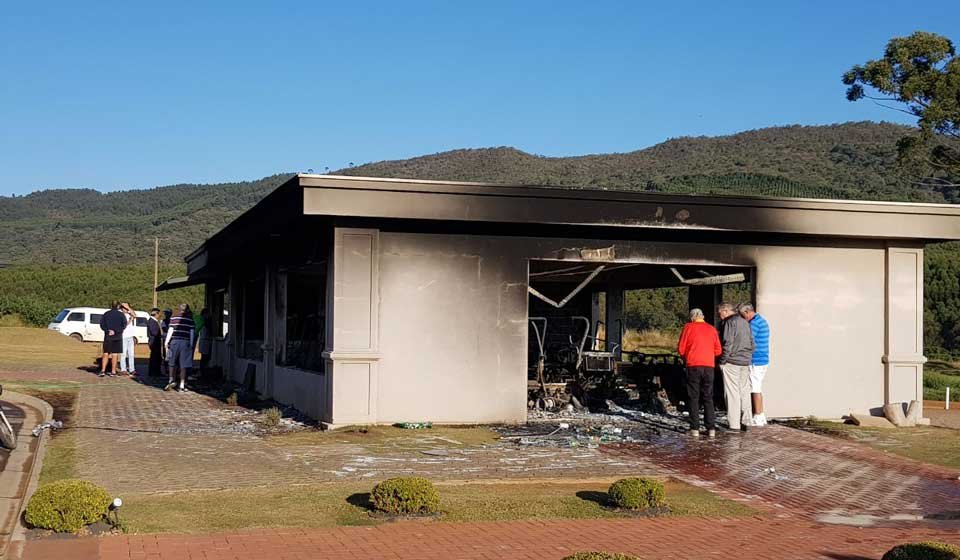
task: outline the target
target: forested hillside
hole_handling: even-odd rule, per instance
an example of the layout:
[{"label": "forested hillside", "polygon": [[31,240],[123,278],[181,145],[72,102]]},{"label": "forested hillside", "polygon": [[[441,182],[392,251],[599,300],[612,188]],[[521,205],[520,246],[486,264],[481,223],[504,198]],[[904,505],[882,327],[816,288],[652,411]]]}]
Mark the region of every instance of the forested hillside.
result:
[{"label": "forested hillside", "polygon": [[[769,128],[720,137],[677,138],[637,152],[566,157],[542,157],[511,148],[464,149],[403,160],[368,164],[333,172],[340,174],[650,191],[657,192],[950,202],[960,202],[956,190],[917,187],[896,165],[896,142],[909,128],[893,124],[861,122],[826,126],[793,126]],[[47,309],[64,305],[101,305],[113,295],[146,303],[152,279],[153,237],[160,237],[165,276],[182,272],[182,257],[287,179],[290,174],[279,174],[256,181],[210,185],[180,185],[102,194],[94,190],[49,190],[18,197],[0,197],[0,261],[15,265],[0,271],[0,315],[19,306]],[[927,350],[960,352],[960,247],[952,244],[927,250]],[[634,301],[638,309],[663,309],[662,301]],[[169,297],[198,298],[196,290]],[[649,326],[658,327],[656,316]]]}]

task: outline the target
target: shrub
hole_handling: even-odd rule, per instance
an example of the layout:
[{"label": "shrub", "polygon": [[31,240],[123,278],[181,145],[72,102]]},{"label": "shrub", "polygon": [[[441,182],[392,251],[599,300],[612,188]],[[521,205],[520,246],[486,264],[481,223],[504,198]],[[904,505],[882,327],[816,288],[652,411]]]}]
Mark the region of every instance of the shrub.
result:
[{"label": "shrub", "polygon": [[112,499],[105,489],[90,482],[77,479],[66,479],[42,485],[30,499],[25,512],[25,519],[31,526],[62,532],[76,532],[85,526],[100,520],[106,515]]},{"label": "shrub", "polygon": [[639,560],[637,557],[621,553],[597,552],[579,552],[566,557],[562,560]]},{"label": "shrub", "polygon": [[960,547],[949,544],[937,542],[921,542],[898,545],[883,555],[882,560],[960,560]]},{"label": "shrub", "polygon": [[274,427],[278,426],[282,417],[282,412],[279,408],[275,407],[271,407],[263,412],[263,424],[269,427]]},{"label": "shrub", "polygon": [[434,513],[439,511],[440,497],[438,492],[429,480],[419,477],[399,477],[383,481],[374,487],[371,498],[375,509],[384,512],[394,514],[405,514]]},{"label": "shrub", "polygon": [[663,507],[665,503],[664,497],[665,493],[663,482],[655,479],[640,477],[642,478],[631,478],[618,480],[611,485],[608,491],[608,495],[612,503],[618,507],[628,509],[647,509]]}]

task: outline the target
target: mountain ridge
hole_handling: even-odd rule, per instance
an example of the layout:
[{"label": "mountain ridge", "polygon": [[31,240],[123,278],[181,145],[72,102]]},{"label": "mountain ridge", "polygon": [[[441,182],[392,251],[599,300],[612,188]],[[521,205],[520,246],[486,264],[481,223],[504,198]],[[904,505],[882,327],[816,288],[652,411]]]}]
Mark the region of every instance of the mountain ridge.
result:
[{"label": "mountain ridge", "polygon": [[[696,194],[720,194],[939,202],[957,202],[956,193],[914,186],[896,165],[896,141],[912,128],[891,123],[853,122],[830,125],[794,125],[756,129],[728,135],[672,138],[652,146],[628,152],[555,157],[532,154],[510,146],[458,149],[399,160],[388,160],[355,166],[333,172],[342,175],[444,180]],[[44,264],[75,264],[130,262],[153,258],[153,237],[161,237],[162,259],[176,262],[291,176],[287,172],[252,181],[203,185],[190,183],[103,193],[94,189],[47,189],[24,195],[0,197],[0,262]]]}]

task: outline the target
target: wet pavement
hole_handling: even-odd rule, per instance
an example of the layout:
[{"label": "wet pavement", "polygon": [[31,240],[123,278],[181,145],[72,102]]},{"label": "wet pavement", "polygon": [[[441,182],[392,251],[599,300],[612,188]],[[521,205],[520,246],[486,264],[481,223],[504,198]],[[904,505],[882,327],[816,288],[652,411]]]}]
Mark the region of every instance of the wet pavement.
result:
[{"label": "wet pavement", "polygon": [[[25,418],[25,414],[23,409],[5,401],[0,401],[0,407],[2,407],[3,412],[9,422],[13,428],[14,433],[18,432],[23,423]],[[0,473],[5,468],[11,452],[10,450],[0,446]]]},{"label": "wet pavement", "polygon": [[857,444],[771,424],[744,434],[720,434],[716,440],[695,439],[677,433],[665,432],[651,436],[644,442],[631,442],[602,445],[600,451],[619,457],[641,457],[679,479],[749,503],[753,507],[783,516],[806,518],[827,523],[872,526],[924,523],[960,527],[960,471],[918,462],[895,456]]}]

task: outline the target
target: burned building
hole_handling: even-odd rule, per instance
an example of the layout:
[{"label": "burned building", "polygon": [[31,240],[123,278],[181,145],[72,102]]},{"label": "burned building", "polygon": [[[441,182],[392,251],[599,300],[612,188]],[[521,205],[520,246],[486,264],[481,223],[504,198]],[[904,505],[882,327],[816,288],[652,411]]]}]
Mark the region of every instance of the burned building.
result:
[{"label": "burned building", "polygon": [[539,358],[540,320],[546,321],[546,336],[570,342],[567,356],[601,372],[613,363],[628,365],[637,360],[622,349],[624,298],[626,290],[674,286],[686,287],[690,304],[712,313],[724,284],[740,283],[772,326],[771,369],[764,386],[768,415],[837,417],[894,402],[922,399],[923,343],[923,251],[926,243],[960,239],[960,208],[947,205],[672,195],[652,193],[309,175],[297,175],[187,256],[188,277],[168,281],[163,288],[202,283],[214,318],[228,308],[228,328],[217,327],[213,360],[231,379],[249,385],[262,395],[291,405],[331,425],[427,420],[439,423],[512,422],[525,420]]}]

